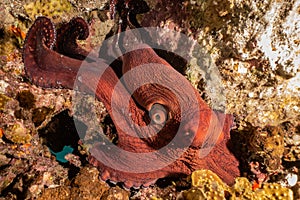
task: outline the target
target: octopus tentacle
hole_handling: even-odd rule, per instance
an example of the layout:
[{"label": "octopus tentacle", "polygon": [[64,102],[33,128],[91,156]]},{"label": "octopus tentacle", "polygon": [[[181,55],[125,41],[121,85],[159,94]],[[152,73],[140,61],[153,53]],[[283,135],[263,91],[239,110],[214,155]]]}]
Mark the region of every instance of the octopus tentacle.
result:
[{"label": "octopus tentacle", "polygon": [[[95,92],[98,99],[103,102],[109,113],[111,114],[111,98],[114,87],[119,80],[113,69],[99,59],[94,59],[99,62],[92,63],[68,57],[60,54],[52,49],[54,43],[56,39],[54,24],[48,18],[44,17],[38,17],[28,32],[24,47],[23,57],[26,74],[31,79],[32,83],[45,88],[60,87],[71,89],[73,88],[75,80],[80,76],[82,83],[86,84],[84,88],[89,90],[89,92]],[[130,107],[133,113],[134,111],[139,117],[144,112],[136,106],[132,98],[130,101]],[[106,69],[100,80],[98,76],[101,73],[98,71]],[[140,119],[135,119],[140,123],[144,123],[142,118]],[[121,142],[122,140],[122,134],[119,135]]]},{"label": "octopus tentacle", "polygon": [[80,17],[76,17],[70,20],[70,22],[62,24],[58,30],[57,29],[56,50],[57,52],[73,58],[83,60],[88,56],[89,52],[81,47],[77,44],[77,39],[80,40],[84,40],[88,38],[89,34],[89,29],[88,25],[84,19]]},{"label": "octopus tentacle", "polygon": [[73,88],[74,83],[77,72],[81,64],[79,60],[66,57],[52,50],[56,39],[56,33],[55,28],[50,19],[43,17],[38,17],[28,32],[23,50],[23,60],[25,68],[26,73],[33,83],[42,87]]},{"label": "octopus tentacle", "polygon": [[[95,96],[104,104],[113,121],[115,122],[116,128],[118,132],[118,144],[124,145],[124,148],[131,146],[132,139],[139,144],[138,138],[132,137],[128,135],[122,131],[121,126],[129,126],[132,118],[128,116],[124,116],[123,121],[117,122],[112,111],[112,100],[111,98],[114,91],[114,87],[119,81],[119,79],[112,68],[108,66],[103,62],[97,62],[97,66],[93,66],[92,64],[88,63],[84,63],[87,67],[83,67],[79,72],[78,77],[80,77],[80,82],[86,86],[89,90],[95,92]],[[145,115],[145,111],[144,111],[138,107],[132,98],[129,98],[129,104],[130,112],[132,112],[134,117],[135,117],[134,121],[135,121],[141,125],[145,125],[145,122],[143,120],[143,116]],[[119,115],[122,115],[124,107],[120,105],[122,105],[123,100],[121,97],[116,99],[113,103],[116,111]],[[121,95],[126,95],[127,90],[124,87]],[[102,74],[100,78],[99,79],[99,74]],[[131,148],[127,148],[128,151]],[[143,148],[148,148],[147,146]],[[105,70],[102,72],[100,71]]]}]

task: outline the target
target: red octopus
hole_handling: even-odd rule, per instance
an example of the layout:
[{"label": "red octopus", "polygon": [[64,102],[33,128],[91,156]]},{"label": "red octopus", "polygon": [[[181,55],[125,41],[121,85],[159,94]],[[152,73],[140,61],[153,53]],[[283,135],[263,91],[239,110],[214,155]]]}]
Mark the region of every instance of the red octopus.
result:
[{"label": "red octopus", "polygon": [[[103,102],[116,126],[118,137],[117,145],[109,145],[98,142],[91,150],[91,154],[88,159],[91,164],[98,167],[101,172],[101,179],[116,182],[123,182],[126,188],[132,187],[147,186],[154,183],[157,179],[169,176],[187,175],[198,169],[210,169],[219,175],[227,183],[231,185],[239,174],[238,161],[227,147],[230,136],[230,130],[233,119],[231,115],[227,115],[210,109],[190,83],[165,60],[158,56],[155,51],[146,44],[142,44],[134,51],[127,51],[121,57],[123,74],[132,71],[132,75],[124,78],[120,87],[124,91],[130,95],[128,106],[130,115],[124,115],[123,109],[124,97],[120,94],[111,102],[115,85],[120,81],[114,69],[103,62],[104,70],[100,79],[95,71],[96,67],[91,61],[87,61],[88,52],[84,50],[76,43],[76,39],[86,39],[89,33],[87,23],[81,18],[74,18],[57,31],[51,21],[45,17],[38,17],[28,32],[24,47],[23,57],[26,74],[32,83],[45,88],[65,88],[72,89],[77,80],[80,67],[85,64],[89,66],[79,76],[84,88],[94,92],[98,100]],[[151,79],[155,77],[162,77],[163,81],[172,84],[172,90],[159,84],[149,83],[135,89],[135,84],[143,79]],[[204,144],[208,135],[219,135],[215,140],[215,144],[212,149]],[[150,64],[154,69],[158,66],[156,73],[138,70],[138,66]],[[139,127],[150,127],[149,129],[137,128],[129,134],[123,130],[126,126],[130,127],[133,123]],[[205,157],[199,155],[205,151],[210,152]],[[117,150],[110,151],[117,146]],[[162,149],[159,154],[155,153]],[[156,134],[152,134],[153,129]]]}]

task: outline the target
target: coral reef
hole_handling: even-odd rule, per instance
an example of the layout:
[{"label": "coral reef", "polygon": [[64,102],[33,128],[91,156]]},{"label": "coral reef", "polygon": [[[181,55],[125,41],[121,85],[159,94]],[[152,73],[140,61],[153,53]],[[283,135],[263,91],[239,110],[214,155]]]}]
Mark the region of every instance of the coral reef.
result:
[{"label": "coral reef", "polygon": [[183,191],[179,199],[186,200],[199,199],[197,200],[223,199],[251,199],[251,200],[258,199],[280,199],[293,200],[293,193],[290,189],[283,187],[279,184],[273,183],[265,183],[262,187],[257,189],[253,189],[251,183],[245,178],[237,178],[235,183],[231,188],[224,183],[212,172],[208,170],[201,170],[193,172],[191,176],[192,188],[186,191]]},{"label": "coral reef", "polygon": [[54,199],[99,199],[103,200],[110,199],[112,200],[117,199],[128,199],[129,193],[117,187],[109,188],[105,183],[100,181],[98,177],[100,172],[95,168],[84,167],[80,170],[78,174],[73,181],[67,183],[63,186],[51,188],[44,189],[44,192],[37,199],[41,200]]},{"label": "coral reef", "polygon": [[[70,91],[58,89],[44,90],[30,84],[24,75],[24,67],[21,57],[24,35],[37,16],[46,15],[53,18],[58,25],[74,16],[82,16],[89,22],[91,37],[85,45],[94,47],[101,43],[116,23],[114,20],[108,20],[108,0],[83,0],[38,0],[33,2],[17,0],[2,0],[0,6],[0,79],[0,198],[7,199],[92,199],[193,199],[205,199],[209,197],[233,199],[293,199],[291,189],[295,199],[300,199],[300,179],[299,166],[300,156],[299,85],[300,81],[299,64],[299,16],[300,0],[284,1],[267,0],[263,1],[237,0],[214,1],[194,0],[147,0],[151,12],[137,16],[143,26],[165,27],[180,31],[197,40],[211,56],[220,71],[222,78],[222,85],[225,89],[227,112],[235,115],[236,127],[231,133],[234,139],[238,156],[241,160],[242,175],[232,187],[227,186],[213,173],[205,170],[195,172],[189,181],[178,179],[170,181],[161,180],[164,184],[128,192],[99,181],[99,171],[88,166],[84,156],[87,155],[86,146],[78,145],[74,153],[64,157],[70,162],[64,164],[58,163],[48,148],[44,138],[39,136],[39,130],[43,130],[59,114],[69,108],[71,115],[77,112],[89,111],[90,105],[95,103],[92,97],[77,107],[72,109]],[[90,140],[98,139],[99,133],[103,132],[112,140],[117,141],[117,136],[102,102],[96,102],[98,119],[87,115],[87,119],[78,119],[88,126],[86,138]],[[181,70],[199,90],[201,97],[211,104],[211,95],[215,93],[208,87],[206,78],[199,69],[200,64],[195,58],[193,63]],[[103,130],[90,129],[97,123],[101,123]],[[58,119],[64,124],[65,119]],[[215,187],[217,192],[211,192]]]},{"label": "coral reef", "polygon": [[11,98],[10,98],[5,95],[0,93],[0,110],[4,110],[7,103]]},{"label": "coral reef", "polygon": [[[50,187],[61,184],[67,177],[67,170],[50,158],[50,153],[45,150],[42,145],[39,144],[36,136],[31,143],[23,144],[12,144],[2,143],[0,148],[1,156],[1,165],[2,169],[0,178],[1,180],[1,184],[0,189],[1,195],[5,196],[10,199],[24,198],[33,198],[37,196],[45,186]],[[4,137],[6,135],[4,131]]]},{"label": "coral reef", "polygon": [[283,159],[286,161],[294,162],[300,160],[300,124],[299,122],[294,124],[295,123],[288,122],[286,122],[282,124],[282,127],[285,131],[285,138],[284,136],[285,144],[285,148],[286,146],[284,157]]},{"label": "coral reef", "polygon": [[24,5],[25,10],[29,17],[33,20],[38,16],[42,15],[50,17],[56,21],[56,22],[61,21],[64,16],[68,15],[68,13],[72,13],[72,4],[67,0],[38,0],[31,2]]},{"label": "coral reef", "polygon": [[257,159],[257,157],[265,158],[264,159],[264,163],[263,163],[268,171],[273,170],[279,169],[283,155],[284,151],[284,137],[283,139],[284,134],[282,129],[278,126],[276,127],[266,127],[263,129],[258,128],[254,128],[253,132],[248,133],[250,137],[249,139],[248,150],[252,153],[249,159]]},{"label": "coral reef", "polygon": [[[150,3],[152,10],[144,16],[142,22],[143,26],[158,26],[178,30],[184,33],[191,34],[205,48],[219,68],[223,79],[222,83],[225,89],[227,103],[226,107],[228,112],[235,113],[239,121],[250,123],[255,126],[277,125],[285,121],[296,119],[299,115],[299,66],[299,44],[297,34],[299,35],[298,17],[299,1],[238,1],[206,1],[198,0],[196,1],[157,1]],[[199,83],[198,87],[210,104],[210,97],[219,95],[211,92],[207,85],[203,85],[207,80],[206,76],[201,75],[201,65],[194,63],[186,70],[193,82]]]}]

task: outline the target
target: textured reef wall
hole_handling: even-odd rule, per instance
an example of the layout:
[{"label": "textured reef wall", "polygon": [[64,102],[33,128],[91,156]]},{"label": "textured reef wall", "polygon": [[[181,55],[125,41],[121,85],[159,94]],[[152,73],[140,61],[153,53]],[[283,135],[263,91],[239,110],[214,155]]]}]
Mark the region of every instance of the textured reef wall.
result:
[{"label": "textured reef wall", "polygon": [[[285,1],[281,0],[216,0],[212,1],[200,0],[146,0],[151,11],[137,17],[142,26],[153,26],[164,27],[180,31],[195,39],[211,57],[220,72],[226,98],[226,112],[234,115],[236,126],[232,131],[232,139],[236,146],[234,150],[240,159],[242,176],[237,179],[235,185],[230,187],[225,184],[212,172],[205,170],[196,172],[188,179],[164,180],[153,187],[128,192],[118,187],[111,187],[98,180],[99,173],[96,169],[87,167],[86,156],[86,146],[78,145],[77,151],[70,154],[66,164],[58,163],[46,145],[51,141],[48,136],[54,132],[53,128],[58,124],[67,123],[68,115],[60,121],[56,116],[67,110],[72,115],[72,91],[61,89],[44,90],[31,84],[25,75],[21,54],[26,32],[37,16],[45,15],[53,19],[57,26],[75,16],[81,16],[90,23],[91,38],[79,45],[92,47],[100,44],[116,22],[109,19],[109,2],[105,0],[101,1],[51,0],[24,1],[16,0],[5,0],[0,2],[0,181],[0,189],[1,197],[10,199],[51,198],[64,199],[65,197],[87,199],[99,198],[106,199],[146,199],[222,199],[262,198],[295,199],[300,198],[300,173],[299,169],[300,155],[300,7],[300,0]],[[182,71],[209,104],[213,107],[212,94],[217,98],[219,94],[207,85],[205,71],[196,60]],[[99,102],[99,119],[93,122],[102,124],[103,130],[109,137],[114,138],[114,128],[103,105]],[[89,106],[81,105],[82,109]],[[85,119],[86,123],[93,120]],[[41,131],[46,129],[46,133]]]}]

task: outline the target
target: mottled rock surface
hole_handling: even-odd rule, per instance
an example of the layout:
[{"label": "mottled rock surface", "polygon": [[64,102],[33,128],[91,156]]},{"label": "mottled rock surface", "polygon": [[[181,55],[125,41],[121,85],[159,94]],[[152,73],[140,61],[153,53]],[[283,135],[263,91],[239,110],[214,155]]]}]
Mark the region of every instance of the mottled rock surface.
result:
[{"label": "mottled rock surface", "polygon": [[[266,1],[230,0],[203,1],[163,0],[147,1],[151,11],[138,17],[142,25],[165,27],[180,31],[197,40],[211,56],[212,60],[218,68],[221,76],[220,80],[226,97],[226,111],[234,115],[236,124],[232,134],[241,163],[241,171],[244,178],[238,178],[233,188],[228,188],[213,175],[204,181],[209,180],[220,186],[220,192],[215,196],[240,195],[251,199],[260,191],[261,196],[275,197],[275,190],[279,190],[289,198],[293,190],[294,199],[300,198],[300,173],[299,169],[300,141],[300,54],[300,0],[285,1],[265,0]],[[45,139],[39,135],[39,131],[48,125],[53,117],[68,109],[70,115],[78,109],[84,109],[87,104],[73,110],[72,105],[72,91],[60,89],[41,89],[31,84],[26,77],[21,56],[24,36],[36,16],[43,14],[54,18],[57,24],[70,19],[74,16],[82,16],[90,22],[92,36],[82,45],[92,47],[99,45],[116,22],[108,19],[108,1],[32,1],[4,0],[0,4],[0,44],[0,196],[4,199],[28,199],[33,198],[48,199],[52,198],[61,199],[99,199],[126,199],[130,197],[134,199],[175,199],[181,193],[181,198],[190,199],[196,196],[200,199],[212,194],[200,187],[193,185],[189,179],[162,180],[163,184],[158,184],[152,187],[131,191],[131,195],[123,189],[100,182],[98,170],[89,167],[85,159],[87,146],[79,145],[77,151],[68,155],[69,160],[68,164],[58,163],[47,147]],[[204,99],[212,106],[216,106],[213,100],[218,98],[219,94],[211,88],[204,69],[199,66],[200,62],[195,61],[184,70],[187,77],[198,89]],[[102,104],[98,103],[99,112],[96,122],[89,119],[78,119],[86,124],[100,122],[104,132],[114,141],[114,129]],[[88,130],[91,139],[95,130]],[[209,173],[201,171],[202,177]]]}]

